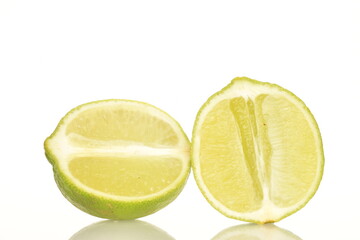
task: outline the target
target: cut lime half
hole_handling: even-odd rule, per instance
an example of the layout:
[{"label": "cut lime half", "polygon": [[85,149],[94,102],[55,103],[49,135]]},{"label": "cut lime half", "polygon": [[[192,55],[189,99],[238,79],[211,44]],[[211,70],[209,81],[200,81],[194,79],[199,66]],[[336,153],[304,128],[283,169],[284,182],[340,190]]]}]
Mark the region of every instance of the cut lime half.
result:
[{"label": "cut lime half", "polygon": [[111,219],[132,219],[148,215],[159,210],[174,200],[181,191],[186,181],[190,170],[189,149],[189,141],[178,123],[171,117],[160,109],[145,103],[127,100],[105,100],[85,104],[75,108],[62,119],[54,132],[45,142],[45,153],[53,167],[55,179],[62,193],[69,201],[82,210],[96,216]]},{"label": "cut lime half", "polygon": [[322,177],[324,162],[322,143],[318,126],[310,111],[301,100],[292,93],[274,84],[260,82],[244,77],[234,79],[229,85],[209,98],[200,110],[197,116],[193,131],[192,146],[192,165],[196,181],[203,194],[212,206],[225,215],[232,218],[258,223],[275,222],[295,212],[304,206],[316,192]]}]

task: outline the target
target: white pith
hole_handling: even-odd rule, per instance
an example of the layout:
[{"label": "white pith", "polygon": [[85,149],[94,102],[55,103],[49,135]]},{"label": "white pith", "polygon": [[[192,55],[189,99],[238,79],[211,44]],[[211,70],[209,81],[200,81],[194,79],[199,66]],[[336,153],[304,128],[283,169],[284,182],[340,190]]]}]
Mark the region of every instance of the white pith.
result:
[{"label": "white pith", "polygon": [[[268,191],[266,182],[263,185],[263,194],[262,207],[256,211],[248,212],[237,212],[228,208],[216,199],[210,192],[202,179],[199,156],[200,142],[200,130],[207,114],[212,110],[215,105],[223,100],[238,97],[255,100],[255,98],[261,94],[271,94],[273,97],[277,95],[288,100],[301,109],[310,125],[313,129],[313,132],[317,133],[316,124],[313,118],[309,113],[304,104],[293,95],[277,87],[267,84],[262,85],[253,83],[252,81],[242,80],[237,80],[232,82],[229,86],[217,94],[216,94],[205,104],[197,118],[196,125],[194,129],[192,143],[193,148],[192,153],[194,175],[200,188],[207,199],[216,209],[228,216],[233,218],[259,222],[257,221],[269,222],[278,220],[302,207],[316,190],[322,175],[321,167],[315,177],[316,180],[308,191],[308,195],[295,205],[285,208],[281,208],[275,205],[268,196]],[[316,139],[317,149],[321,149],[322,147],[320,135]],[[318,153],[318,160],[323,158],[321,150]],[[262,176],[258,176],[261,180]]]}]

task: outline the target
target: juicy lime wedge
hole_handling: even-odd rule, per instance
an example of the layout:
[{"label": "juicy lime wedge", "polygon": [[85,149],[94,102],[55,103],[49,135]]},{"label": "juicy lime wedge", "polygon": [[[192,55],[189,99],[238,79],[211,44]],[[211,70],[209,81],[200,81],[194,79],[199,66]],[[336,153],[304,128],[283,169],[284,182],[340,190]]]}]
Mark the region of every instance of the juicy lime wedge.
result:
[{"label": "juicy lime wedge", "polygon": [[141,217],[152,213],[162,208],[174,200],[181,191],[186,181],[190,170],[189,149],[189,141],[178,123],[166,113],[148,104],[126,100],[105,100],[82,105],[72,110],[62,119],[54,132],[45,142],[45,154],[53,165],[55,179],[60,189],[66,198],[76,206],[84,211],[96,216],[112,219],[129,219]]},{"label": "juicy lime wedge", "polygon": [[235,78],[227,87],[210,97],[200,110],[197,116],[193,132],[192,153],[194,175],[200,189],[212,206],[225,215],[232,218],[248,221],[262,223],[278,221],[303,207],[316,192],[322,177],[324,162],[322,143],[320,133],[315,119],[303,102],[293,94],[277,85],[260,82],[246,78]]}]

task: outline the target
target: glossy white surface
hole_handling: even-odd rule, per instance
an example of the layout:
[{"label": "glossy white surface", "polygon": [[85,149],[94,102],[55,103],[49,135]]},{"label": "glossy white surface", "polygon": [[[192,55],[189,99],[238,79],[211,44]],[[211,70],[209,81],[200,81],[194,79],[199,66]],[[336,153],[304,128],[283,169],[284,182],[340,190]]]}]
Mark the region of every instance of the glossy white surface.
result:
[{"label": "glossy white surface", "polygon": [[[55,128],[61,117],[73,107],[89,101],[113,98],[132,99],[148,102],[166,111],[180,123],[189,137],[197,111],[210,95],[219,90],[238,75],[279,84],[293,92],[305,102],[316,118],[323,137],[325,156],[325,170],[322,183],[314,198],[301,210],[276,224],[280,232],[290,232],[302,240],[360,239],[358,232],[360,209],[360,165],[359,156],[360,112],[360,4],[358,0],[329,1],[287,1],[283,0],[265,1],[124,1],[66,0],[62,1],[34,0],[1,0],[0,5],[0,142],[1,150],[0,163],[0,239],[24,239],[81,240],[86,233],[99,240],[105,234],[120,238],[134,228],[140,234],[152,230],[161,235],[156,239],[219,239],[231,227],[243,230],[246,223],[224,217],[210,206],[202,196],[191,175],[184,190],[176,200],[161,211],[141,219],[145,224],[128,223],[127,232],[119,230],[125,223],[111,222],[97,228],[103,220],[84,213],[73,206],[62,196],[55,183],[51,167],[44,156],[43,141]],[[257,235],[262,234],[262,226],[254,228]],[[259,239],[272,239],[268,236]]]}]

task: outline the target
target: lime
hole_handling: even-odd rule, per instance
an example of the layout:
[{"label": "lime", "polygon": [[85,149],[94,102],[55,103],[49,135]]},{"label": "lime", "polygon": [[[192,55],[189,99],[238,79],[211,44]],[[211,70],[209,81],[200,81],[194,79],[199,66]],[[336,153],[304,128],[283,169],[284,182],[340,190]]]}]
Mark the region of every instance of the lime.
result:
[{"label": "lime", "polygon": [[199,111],[194,125],[191,154],[193,170],[197,184],[205,197],[211,205],[223,214],[232,218],[259,223],[276,222],[300,209],[310,200],[317,190],[322,177],[324,160],[321,136],[316,122],[310,111],[300,99],[290,92],[274,84],[260,82],[245,77],[234,79],[229,85],[209,98]]},{"label": "lime", "polygon": [[175,199],[181,191],[187,179],[190,169],[189,150],[190,146],[188,139],[178,123],[169,115],[155,107],[145,103],[127,100],[105,100],[88,103],[74,108],[62,119],[53,133],[45,142],[45,153],[48,159],[53,166],[54,176],[59,188],[65,197],[78,208],[90,214],[107,219],[133,219],[148,215],[155,212],[164,207]]}]

